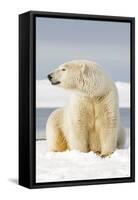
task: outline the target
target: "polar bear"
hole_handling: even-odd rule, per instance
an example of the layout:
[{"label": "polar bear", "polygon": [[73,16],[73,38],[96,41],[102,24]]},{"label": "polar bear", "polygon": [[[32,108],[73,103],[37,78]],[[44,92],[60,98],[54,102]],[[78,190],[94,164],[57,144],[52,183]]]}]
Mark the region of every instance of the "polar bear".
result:
[{"label": "polar bear", "polygon": [[46,136],[48,143],[48,150],[50,151],[59,152],[67,150],[78,150],[84,152],[92,151],[101,156],[101,157],[105,157],[111,155],[115,150],[117,146],[118,140],[118,133],[125,134],[124,129],[120,125],[120,121],[117,89],[114,83],[111,79],[103,70],[97,63],[85,60],[75,60],[62,64],[54,71],[48,75],[48,79],[50,80],[51,84],[71,91],[72,95],[70,101],[68,105],[62,108],[55,110],[50,116],[47,122],[46,129]]}]

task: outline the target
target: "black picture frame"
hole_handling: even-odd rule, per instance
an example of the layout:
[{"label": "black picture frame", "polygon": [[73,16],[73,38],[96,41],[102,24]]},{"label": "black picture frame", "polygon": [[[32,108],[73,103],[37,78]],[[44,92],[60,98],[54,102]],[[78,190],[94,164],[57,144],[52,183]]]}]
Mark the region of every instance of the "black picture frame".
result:
[{"label": "black picture frame", "polygon": [[[78,14],[66,13],[46,12],[34,11],[30,11],[19,15],[19,184],[28,188],[42,188],[68,186],[102,184],[116,183],[131,182],[135,182],[135,18],[129,17],[107,16],[98,15]],[[130,54],[131,62],[131,73],[130,77],[131,85],[131,139],[131,173],[130,177],[116,178],[107,179],[89,180],[82,180],[70,181],[58,182],[36,183],[35,180],[35,172],[36,168],[35,163],[36,150],[35,143],[35,102],[36,98],[35,83],[36,78],[35,55],[35,40],[36,36],[35,31],[35,18],[39,16],[40,17],[60,18],[69,19],[73,19],[94,20],[130,23],[131,29],[130,37],[131,47]]]}]

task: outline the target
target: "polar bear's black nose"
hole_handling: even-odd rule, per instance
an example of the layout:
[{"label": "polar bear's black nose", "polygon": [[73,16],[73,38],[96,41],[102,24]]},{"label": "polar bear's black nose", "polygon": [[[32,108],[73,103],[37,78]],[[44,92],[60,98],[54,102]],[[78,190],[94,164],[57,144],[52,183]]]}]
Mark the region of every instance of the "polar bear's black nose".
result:
[{"label": "polar bear's black nose", "polygon": [[50,81],[52,79],[52,75],[51,74],[47,74],[49,75],[47,76]]}]

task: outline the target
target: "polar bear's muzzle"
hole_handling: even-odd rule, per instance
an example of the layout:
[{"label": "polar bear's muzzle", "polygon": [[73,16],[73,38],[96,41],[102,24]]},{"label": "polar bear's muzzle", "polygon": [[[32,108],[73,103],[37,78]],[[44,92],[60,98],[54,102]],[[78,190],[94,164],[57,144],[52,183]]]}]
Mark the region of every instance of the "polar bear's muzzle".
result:
[{"label": "polar bear's muzzle", "polygon": [[54,85],[60,84],[60,81],[53,80],[55,79],[52,77],[52,74],[48,74],[48,76],[47,76],[53,86]]},{"label": "polar bear's muzzle", "polygon": [[54,82],[56,81],[52,82],[51,80],[51,84],[54,85],[60,84],[60,81],[58,81]]}]

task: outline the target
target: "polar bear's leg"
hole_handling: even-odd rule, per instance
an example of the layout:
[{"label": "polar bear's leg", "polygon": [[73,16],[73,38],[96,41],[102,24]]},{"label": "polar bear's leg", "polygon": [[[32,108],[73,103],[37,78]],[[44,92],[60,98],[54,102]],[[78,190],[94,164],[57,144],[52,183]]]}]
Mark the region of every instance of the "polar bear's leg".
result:
[{"label": "polar bear's leg", "polygon": [[52,151],[57,152],[65,151],[67,149],[67,145],[66,140],[60,128],[59,127],[60,122],[58,121],[62,120],[61,117],[61,112],[62,111],[58,110],[54,112],[53,112],[49,118],[47,123],[46,130],[46,137],[48,144],[48,151]]},{"label": "polar bear's leg", "polygon": [[97,122],[99,129],[99,134],[101,149],[101,156],[104,157],[111,155],[115,150],[117,142],[117,135],[118,129],[117,120],[115,116],[111,116],[111,112],[109,117],[105,115],[104,114],[104,118],[103,120],[101,116],[98,120],[97,118]]},{"label": "polar bear's leg", "polygon": [[102,130],[99,132],[101,145],[101,157],[105,157],[110,155],[115,151],[116,145],[116,129],[113,130],[112,128],[112,130],[108,129],[103,130],[105,129]]},{"label": "polar bear's leg", "polygon": [[80,126],[77,127],[75,124],[74,127],[72,123],[72,127],[69,131],[69,136],[68,140],[69,144],[67,145],[69,145],[69,149],[72,150],[78,150],[82,152],[88,152],[89,148],[88,150],[88,133],[86,131],[86,129],[85,129]]},{"label": "polar bear's leg", "polygon": [[53,130],[48,130],[49,134],[47,134],[48,136],[47,135],[48,147],[48,151],[61,152],[66,150],[67,149],[67,145],[66,140],[63,135],[61,131],[58,129],[54,129],[53,127]]},{"label": "polar bear's leg", "polygon": [[119,117],[118,104],[117,95],[115,91],[111,91],[103,100],[104,101],[98,102],[98,104],[100,109],[97,117],[95,126],[99,134],[101,149],[101,156],[104,157],[105,157],[111,154],[115,151],[117,144],[118,126]]},{"label": "polar bear's leg", "polygon": [[92,130],[90,131],[89,132],[89,146],[90,150],[99,155],[101,153],[100,140],[98,133],[99,132],[94,131],[96,130]]}]

